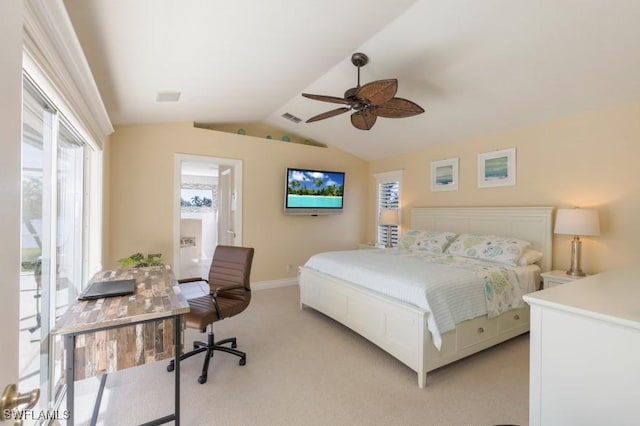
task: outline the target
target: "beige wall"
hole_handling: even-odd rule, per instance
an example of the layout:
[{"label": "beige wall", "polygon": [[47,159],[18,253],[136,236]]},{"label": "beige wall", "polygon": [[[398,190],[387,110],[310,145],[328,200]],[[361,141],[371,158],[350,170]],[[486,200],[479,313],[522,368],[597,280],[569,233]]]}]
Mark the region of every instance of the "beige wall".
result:
[{"label": "beige wall", "polygon": [[[366,225],[361,219],[366,216],[369,182],[368,163],[335,148],[322,148],[195,128],[189,123],[166,123],[164,124],[119,126],[110,138],[106,163],[108,169],[107,222],[106,268],[117,266],[116,260],[136,252],[161,252],[166,260],[172,264],[174,153],[243,159],[243,244],[256,248],[252,276],[252,282],[295,277],[298,266],[303,264],[312,253],[328,250],[353,248],[365,238]],[[287,166],[346,171],[345,210],[343,214],[317,217],[283,215],[283,205],[285,172]],[[292,265],[291,271],[287,273],[287,265]]]},{"label": "beige wall", "polygon": [[[447,146],[440,146],[409,154],[372,162],[371,167],[373,173],[404,168],[402,198],[404,223],[409,223],[408,206],[524,206],[547,205],[559,207],[591,207],[599,210],[601,221],[601,237],[583,238],[583,271],[598,272],[615,267],[635,263],[640,259],[640,115],[640,104],[628,107],[598,112],[498,134],[483,136]],[[511,187],[477,188],[477,154],[511,147],[517,148],[517,184]],[[455,157],[460,158],[460,190],[448,192],[430,192],[430,162]],[[554,240],[554,268],[569,268],[570,236],[556,236]],[[371,240],[374,234],[375,212],[370,210],[368,216],[368,235]]]},{"label": "beige wall", "polygon": [[[244,160],[244,244],[257,247],[253,281],[260,281],[293,277],[297,266],[303,264],[310,255],[323,250],[352,248],[359,242],[375,239],[375,186],[372,173],[404,169],[402,200],[404,223],[409,224],[408,206],[458,206],[549,205],[559,207],[590,207],[600,210],[602,236],[583,239],[583,269],[588,272],[598,272],[636,262],[640,257],[640,218],[640,105],[632,105],[468,140],[452,145],[440,146],[368,163],[335,148],[320,148],[193,128],[190,123],[125,126],[117,127],[108,147],[108,206],[105,216],[107,227],[107,267],[115,266],[115,260],[136,251],[159,251],[172,262],[172,235],[173,153],[197,154],[240,159]],[[317,217],[285,216],[282,212],[284,169],[288,166],[313,167],[347,171],[347,194],[345,213],[337,216]],[[477,188],[477,154],[511,147],[517,148],[517,185],[512,187]],[[460,158],[460,190],[451,192],[430,192],[430,161],[453,157]],[[554,240],[554,268],[568,268],[570,249],[568,236],[556,236]],[[285,271],[288,264],[294,266],[290,274]]]}]

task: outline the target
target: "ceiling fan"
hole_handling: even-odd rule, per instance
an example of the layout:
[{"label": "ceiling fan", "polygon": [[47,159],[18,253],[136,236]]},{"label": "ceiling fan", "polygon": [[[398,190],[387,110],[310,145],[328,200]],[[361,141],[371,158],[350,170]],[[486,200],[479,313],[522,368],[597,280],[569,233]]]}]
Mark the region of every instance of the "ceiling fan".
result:
[{"label": "ceiling fan", "polygon": [[346,91],[343,98],[321,95],[302,93],[302,96],[315,100],[339,104],[343,104],[347,106],[328,111],[310,118],[305,123],[310,123],[339,115],[350,111],[354,111],[351,115],[351,122],[353,126],[361,130],[368,130],[372,128],[378,117],[393,118],[400,118],[413,116],[424,112],[423,108],[411,101],[401,98],[395,97],[398,87],[398,79],[375,80],[360,87],[360,68],[368,63],[368,57],[363,53],[356,52],[352,55],[351,61],[358,69],[358,79],[357,86]]}]

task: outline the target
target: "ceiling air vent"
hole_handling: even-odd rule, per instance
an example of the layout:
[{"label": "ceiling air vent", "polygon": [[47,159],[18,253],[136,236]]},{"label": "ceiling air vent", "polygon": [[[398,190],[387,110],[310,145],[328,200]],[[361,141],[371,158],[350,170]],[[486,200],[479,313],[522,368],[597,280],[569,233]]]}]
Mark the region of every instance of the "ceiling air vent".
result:
[{"label": "ceiling air vent", "polygon": [[302,120],[299,118],[289,113],[285,113],[281,116],[284,118],[297,124],[301,122]]},{"label": "ceiling air vent", "polygon": [[158,92],[157,95],[156,101],[159,102],[176,102],[179,100],[181,92]]}]

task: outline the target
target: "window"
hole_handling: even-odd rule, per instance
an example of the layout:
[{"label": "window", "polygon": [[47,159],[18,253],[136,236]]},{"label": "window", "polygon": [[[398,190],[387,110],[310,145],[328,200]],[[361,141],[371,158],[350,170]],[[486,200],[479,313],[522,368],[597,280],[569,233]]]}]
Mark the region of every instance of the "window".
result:
[{"label": "window", "polygon": [[[196,183],[182,182],[181,185],[180,202],[181,208],[181,212],[211,212],[217,209],[216,205],[217,187],[216,185],[209,183]],[[191,176],[186,175],[182,178],[190,178]]]},{"label": "window", "polygon": [[[402,171],[393,171],[390,172],[375,174],[377,185],[377,201],[376,224],[382,209],[400,209],[400,194],[402,175]],[[380,245],[386,245],[389,237],[391,241],[391,246],[396,246],[399,238],[399,225],[385,226],[387,225],[377,225],[376,242]]]}]

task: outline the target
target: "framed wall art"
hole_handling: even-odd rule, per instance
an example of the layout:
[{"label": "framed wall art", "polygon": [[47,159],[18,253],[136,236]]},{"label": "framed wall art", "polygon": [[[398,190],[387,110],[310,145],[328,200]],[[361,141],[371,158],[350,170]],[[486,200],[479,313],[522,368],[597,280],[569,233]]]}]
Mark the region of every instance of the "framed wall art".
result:
[{"label": "framed wall art", "polygon": [[491,152],[478,154],[478,188],[490,187],[509,186],[516,184],[516,148],[510,148]]},{"label": "framed wall art", "polygon": [[449,191],[458,190],[459,186],[459,158],[454,158],[452,159],[448,159],[431,162],[431,191]]}]

